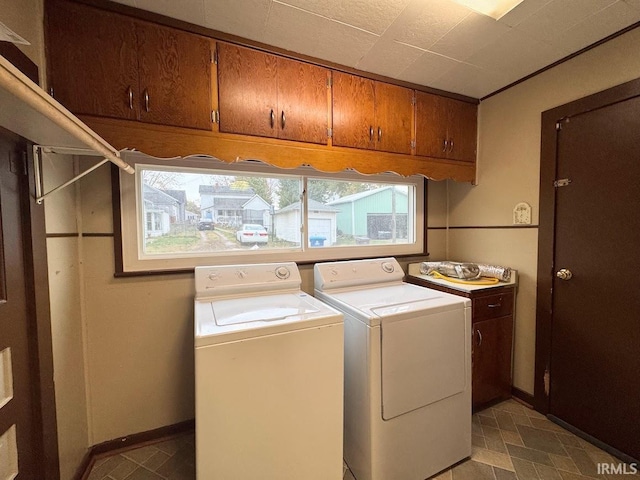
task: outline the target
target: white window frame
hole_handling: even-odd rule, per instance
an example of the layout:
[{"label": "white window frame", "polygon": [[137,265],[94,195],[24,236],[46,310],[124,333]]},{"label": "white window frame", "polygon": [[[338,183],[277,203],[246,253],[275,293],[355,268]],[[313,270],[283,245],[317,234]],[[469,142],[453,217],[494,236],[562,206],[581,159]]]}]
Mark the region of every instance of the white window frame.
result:
[{"label": "white window frame", "polygon": [[[309,248],[307,226],[303,220],[301,246],[291,249],[253,250],[233,250],[216,253],[181,253],[144,255],[143,250],[142,202],[138,201],[142,176],[137,167],[135,175],[121,174],[119,179],[122,262],[120,274],[162,271],[189,270],[195,266],[290,261],[301,263],[359,258],[370,258],[386,256],[420,255],[425,253],[425,239],[426,213],[424,209],[425,180],[422,176],[402,177],[396,174],[364,175],[351,171],[332,173],[320,172],[310,167],[287,169],[270,166],[258,161],[244,161],[231,164],[210,157],[194,156],[177,159],[159,159],[136,152],[127,152],[126,161],[134,167],[138,165],[189,172],[195,169],[212,171],[208,173],[230,175],[247,174],[284,177],[302,177],[305,190],[307,178],[322,178],[337,180],[410,185],[414,187],[415,195],[409,199],[409,214],[414,213],[414,222],[411,233],[416,242],[378,245],[356,245]],[[306,197],[303,193],[301,219],[307,219],[307,206]]]}]

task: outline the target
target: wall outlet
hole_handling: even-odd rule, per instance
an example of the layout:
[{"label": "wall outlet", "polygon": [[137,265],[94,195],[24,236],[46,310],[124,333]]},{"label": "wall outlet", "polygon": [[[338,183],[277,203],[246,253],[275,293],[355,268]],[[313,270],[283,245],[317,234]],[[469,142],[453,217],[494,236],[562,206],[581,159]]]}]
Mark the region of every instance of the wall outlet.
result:
[{"label": "wall outlet", "polygon": [[513,213],[513,224],[527,224],[527,225],[531,224],[531,207],[527,202],[522,202],[517,204],[514,208]]}]

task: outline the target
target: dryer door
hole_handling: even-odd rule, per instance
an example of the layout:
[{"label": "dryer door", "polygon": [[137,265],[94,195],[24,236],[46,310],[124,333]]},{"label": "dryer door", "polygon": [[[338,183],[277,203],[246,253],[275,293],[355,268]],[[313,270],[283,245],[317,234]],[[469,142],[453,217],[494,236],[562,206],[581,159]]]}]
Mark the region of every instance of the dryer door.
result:
[{"label": "dryer door", "polygon": [[429,311],[419,312],[417,316],[401,320],[383,319],[381,327],[382,387],[382,409],[383,419],[387,420],[462,392],[470,381],[470,359],[465,348],[467,340],[466,331],[465,310],[461,308],[429,314]]}]

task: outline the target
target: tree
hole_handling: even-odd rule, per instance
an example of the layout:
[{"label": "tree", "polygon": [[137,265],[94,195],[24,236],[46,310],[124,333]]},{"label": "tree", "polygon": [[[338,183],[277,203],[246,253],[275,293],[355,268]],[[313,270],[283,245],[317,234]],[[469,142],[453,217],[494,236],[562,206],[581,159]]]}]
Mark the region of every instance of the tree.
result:
[{"label": "tree", "polygon": [[172,189],[180,184],[179,179],[181,173],[175,172],[169,172],[154,170],[144,170],[143,175],[143,183],[152,187],[163,190]]},{"label": "tree", "polygon": [[248,188],[252,188],[254,192],[270,204],[274,204],[275,195],[279,181],[278,179],[259,176],[248,176],[246,177],[237,177],[233,185],[243,183]]},{"label": "tree", "polygon": [[280,179],[277,190],[279,209],[283,208],[300,200],[301,191],[300,186],[301,184],[299,179],[295,178],[290,179]]}]

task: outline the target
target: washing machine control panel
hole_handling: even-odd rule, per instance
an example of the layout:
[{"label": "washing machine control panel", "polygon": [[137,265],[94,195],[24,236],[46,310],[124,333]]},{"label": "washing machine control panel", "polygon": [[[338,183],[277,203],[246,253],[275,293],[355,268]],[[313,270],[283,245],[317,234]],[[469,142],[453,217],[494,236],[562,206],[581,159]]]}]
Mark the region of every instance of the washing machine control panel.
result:
[{"label": "washing machine control panel", "polygon": [[276,289],[299,288],[301,284],[301,278],[297,266],[294,262],[286,262],[282,263],[235,265],[196,267],[195,271],[196,297],[205,297],[229,294],[238,294],[248,292],[267,291]]},{"label": "washing machine control panel", "polygon": [[395,258],[382,258],[378,259],[338,262],[330,262],[315,265],[314,270],[315,288],[318,290],[327,290],[333,288],[340,288],[367,284],[401,280],[404,276],[404,272]]}]

